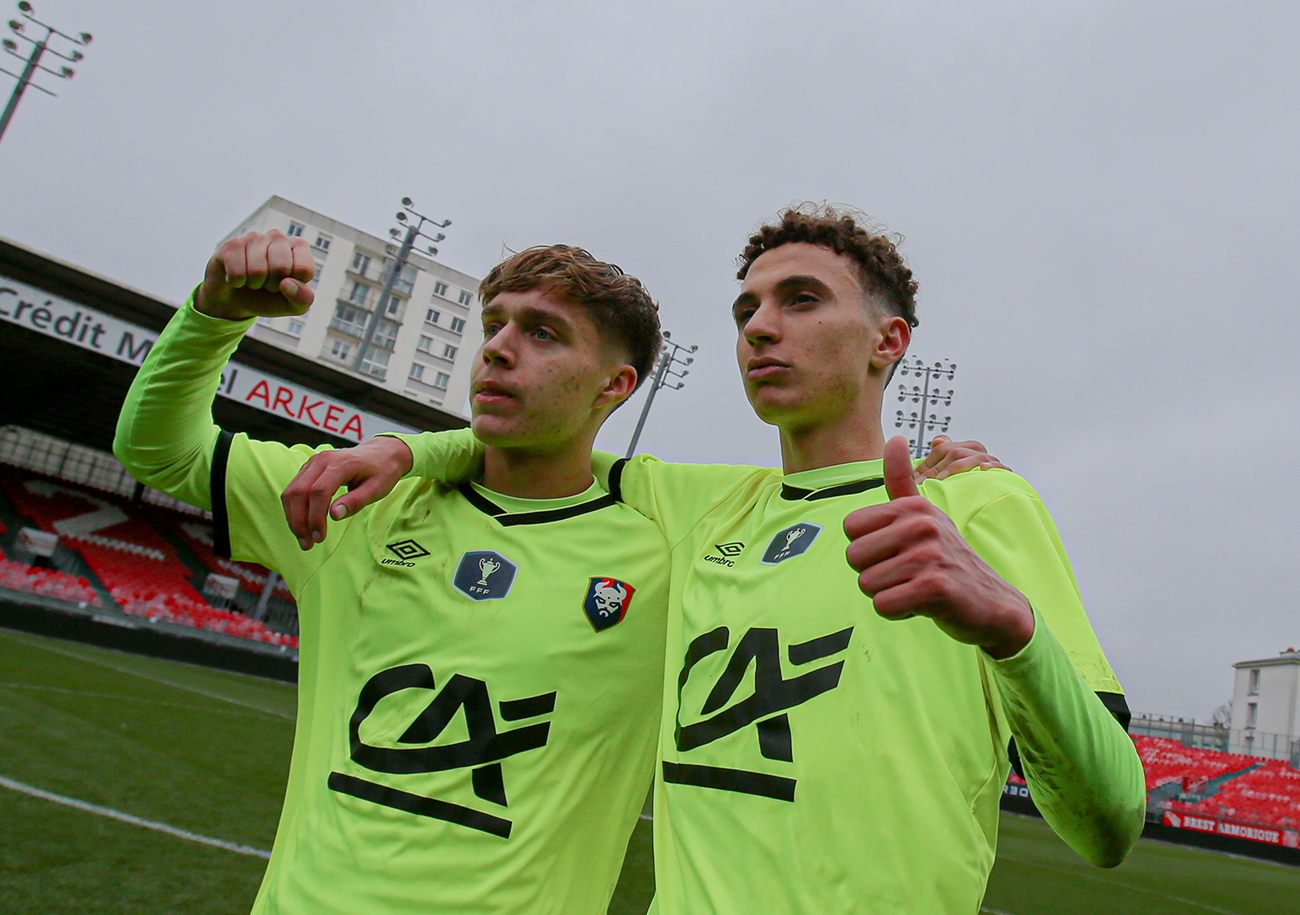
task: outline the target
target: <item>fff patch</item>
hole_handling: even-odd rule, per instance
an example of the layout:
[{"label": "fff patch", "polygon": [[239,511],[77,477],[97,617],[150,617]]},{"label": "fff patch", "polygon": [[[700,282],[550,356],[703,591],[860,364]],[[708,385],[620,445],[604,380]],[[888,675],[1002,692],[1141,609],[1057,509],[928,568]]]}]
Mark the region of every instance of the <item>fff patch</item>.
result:
[{"label": "fff patch", "polygon": [[777,533],[772,539],[764,552],[761,562],[768,565],[774,565],[792,557],[800,555],[808,549],[822,530],[821,526],[810,522],[801,522]]},{"label": "fff patch", "polygon": [[453,580],[453,586],[474,601],[502,599],[507,596],[513,584],[517,571],[517,565],[496,551],[470,551],[463,554]]},{"label": "fff patch", "polygon": [[609,628],[621,621],[625,616],[636,588],[629,584],[612,578],[591,578],[584,602],[584,610],[595,629],[599,631]]}]

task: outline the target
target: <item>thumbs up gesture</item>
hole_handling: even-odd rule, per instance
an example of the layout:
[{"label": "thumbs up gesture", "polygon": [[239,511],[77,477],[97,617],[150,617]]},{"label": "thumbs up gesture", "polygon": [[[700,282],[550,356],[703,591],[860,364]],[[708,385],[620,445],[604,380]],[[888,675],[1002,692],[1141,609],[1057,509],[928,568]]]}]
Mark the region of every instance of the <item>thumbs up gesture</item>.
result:
[{"label": "thumbs up gesture", "polygon": [[968,545],[947,515],[921,496],[914,478],[907,440],[896,436],[884,446],[884,478],[890,502],[857,510],[847,516],[843,525],[850,542],[845,555],[850,566],[859,573],[859,588],[873,600],[876,612],[886,619],[899,620],[926,615],[948,635],[961,643],[978,645],[995,658],[1010,657],[1026,645],[1033,632],[1033,615],[1026,597],[998,576]]}]

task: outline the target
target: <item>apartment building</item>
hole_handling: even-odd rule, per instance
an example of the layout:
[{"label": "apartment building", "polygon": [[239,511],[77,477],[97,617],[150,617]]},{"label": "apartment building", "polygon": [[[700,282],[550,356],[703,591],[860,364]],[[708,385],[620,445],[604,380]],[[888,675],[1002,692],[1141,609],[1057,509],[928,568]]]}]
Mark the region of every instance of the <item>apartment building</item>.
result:
[{"label": "apartment building", "polygon": [[[478,345],[478,279],[451,268],[413,250],[376,325],[359,373],[375,384],[458,415],[466,417],[470,364]],[[230,235],[274,229],[308,240],[316,262],[315,305],[303,316],[260,319],[250,332],[252,336],[345,371],[354,371],[355,359],[370,318],[378,306],[389,263],[400,246],[392,239],[375,236],[274,195],[242,222]]]}]

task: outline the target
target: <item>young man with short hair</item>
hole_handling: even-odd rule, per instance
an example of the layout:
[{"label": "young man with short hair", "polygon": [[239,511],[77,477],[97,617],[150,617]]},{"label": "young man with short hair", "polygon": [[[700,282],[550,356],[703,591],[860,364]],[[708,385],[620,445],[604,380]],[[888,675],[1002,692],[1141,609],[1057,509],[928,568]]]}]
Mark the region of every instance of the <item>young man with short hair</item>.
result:
[{"label": "young man with short hair", "polygon": [[[1055,527],[1032,487],[1010,472],[968,473],[914,484],[904,441],[885,442],[879,416],[887,379],[911,340],[916,285],[891,240],[842,211],[794,209],[753,235],[741,258],[742,291],[733,306],[740,371],[756,414],[779,429],[784,471],[665,464],[644,456],[628,462],[598,458],[630,503],[660,525],[670,546],[672,571],[660,754],[655,793],[656,902],[659,913],[840,912],[970,913],[978,910],[996,850],[998,807],[1013,737],[1036,802],[1056,831],[1092,864],[1111,867],[1123,860],[1142,828],[1145,798],[1141,764],[1126,733],[1106,707],[1125,715],[1122,695],[1089,624]],[[471,435],[446,433],[407,437],[418,474],[454,479],[473,472],[477,455]],[[353,509],[363,498],[352,492],[339,501]]]},{"label": "young man with short hair", "polygon": [[211,423],[210,406],[222,369],[256,315],[300,314],[311,304],[314,264],[304,241],[274,232],[229,239],[209,262],[204,281],[164,331],[136,378],[119,421],[115,452],[137,479],[212,513],[218,552],[277,569],[298,599],[301,630],[298,719],[285,801],[272,854],[253,912],[268,915],[424,913],[582,913],[604,915],[652,775],[661,688],[667,572],[660,529],[593,482],[589,449],[601,422],[648,375],[660,342],[656,307],[636,279],[576,248],[560,245],[523,251],[494,268],[482,284],[484,342],[472,373],[473,428],[487,447],[482,480],[453,488],[412,478],[368,511],[338,525],[329,543],[305,553],[284,525],[278,496],[314,451],[225,433]]}]

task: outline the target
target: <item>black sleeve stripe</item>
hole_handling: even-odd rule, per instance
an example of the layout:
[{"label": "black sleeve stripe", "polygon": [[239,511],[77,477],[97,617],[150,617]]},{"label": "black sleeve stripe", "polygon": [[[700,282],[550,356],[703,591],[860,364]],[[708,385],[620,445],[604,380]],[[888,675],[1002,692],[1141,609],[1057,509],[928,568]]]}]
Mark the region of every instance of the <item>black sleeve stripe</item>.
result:
[{"label": "black sleeve stripe", "polygon": [[608,480],[608,493],[617,501],[622,502],[621,483],[621,478],[624,468],[628,462],[628,458],[622,458],[615,462],[609,473]]},{"label": "black sleeve stripe", "polygon": [[1124,695],[1119,693],[1097,691],[1097,695],[1107,709],[1127,731],[1132,717]]},{"label": "black sleeve stripe", "polygon": [[233,434],[223,429],[219,433],[213,452],[210,476],[210,492],[213,520],[213,547],[215,555],[221,558],[230,559],[232,554],[226,494],[227,467]]}]

